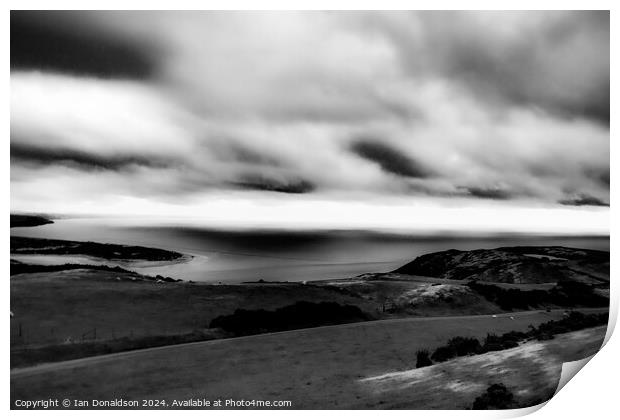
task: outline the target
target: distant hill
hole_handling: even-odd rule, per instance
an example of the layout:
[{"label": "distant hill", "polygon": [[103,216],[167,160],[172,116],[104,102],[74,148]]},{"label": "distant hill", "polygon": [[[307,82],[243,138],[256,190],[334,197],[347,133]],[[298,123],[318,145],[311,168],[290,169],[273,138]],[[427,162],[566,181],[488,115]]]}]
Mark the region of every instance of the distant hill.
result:
[{"label": "distant hill", "polygon": [[589,283],[602,283],[609,282],[609,252],[553,246],[551,247],[507,247],[492,249],[483,249],[468,251],[450,250],[423,255],[394,271],[396,273],[457,280],[480,281],[507,283],[556,283],[560,281],[573,280]]},{"label": "distant hill", "polygon": [[10,214],[10,228],[17,227],[30,227],[48,224],[54,223],[53,221],[41,216],[26,215]]},{"label": "distant hill", "polygon": [[26,255],[31,254],[58,255],[83,255],[110,260],[121,260],[119,259],[154,261],[172,261],[182,258],[183,254],[173,251],[146,247],[111,244],[107,244],[92,242],[83,242],[14,236],[10,236],[10,248],[11,254],[22,254]]}]

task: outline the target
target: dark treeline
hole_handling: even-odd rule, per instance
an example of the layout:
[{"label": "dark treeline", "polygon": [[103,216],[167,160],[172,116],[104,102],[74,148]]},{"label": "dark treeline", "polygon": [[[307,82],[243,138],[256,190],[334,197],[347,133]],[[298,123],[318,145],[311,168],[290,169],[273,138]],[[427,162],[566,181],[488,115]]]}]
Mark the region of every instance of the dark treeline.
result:
[{"label": "dark treeline", "polygon": [[559,283],[550,290],[521,290],[514,288],[503,288],[495,285],[483,284],[476,282],[469,282],[467,286],[488,300],[496,304],[504,310],[525,309],[550,305],[564,307],[601,307],[610,305],[608,298],[595,293],[593,286],[584,283],[573,281],[564,281]]},{"label": "dark treeline", "polygon": [[333,302],[314,303],[305,301],[301,301],[272,311],[260,309],[254,310],[237,309],[232,315],[219,316],[212,320],[209,326],[211,328],[219,328],[237,335],[246,335],[313,327],[364,321],[372,318],[354,305],[343,305]]},{"label": "dark treeline", "polygon": [[[537,327],[530,326],[529,330],[525,332],[511,331],[501,335],[489,334],[482,344],[477,338],[456,336],[450,339],[447,344],[436,349],[430,356],[430,361],[440,363],[457,357],[487,353],[493,351],[498,351],[516,347],[521,343],[528,340],[546,340],[551,339],[556,335],[607,324],[609,315],[607,312],[598,314],[585,314],[578,312],[572,312],[567,316],[560,320],[543,323]],[[428,352],[424,350],[417,353],[419,367],[427,366],[431,364],[428,359]]]}]

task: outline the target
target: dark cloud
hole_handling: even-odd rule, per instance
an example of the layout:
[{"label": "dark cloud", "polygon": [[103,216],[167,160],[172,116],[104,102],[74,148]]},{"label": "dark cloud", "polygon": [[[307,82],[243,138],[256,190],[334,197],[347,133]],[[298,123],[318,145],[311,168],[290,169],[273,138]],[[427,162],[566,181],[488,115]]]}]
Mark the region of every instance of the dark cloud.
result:
[{"label": "dark cloud", "polygon": [[[496,104],[498,112],[504,110],[506,104],[540,109],[563,118],[584,117],[608,126],[610,117],[609,36],[609,11],[549,12],[545,11],[511,12],[483,11],[447,12],[423,11],[410,14],[408,19],[365,19],[368,26],[393,40],[401,55],[403,64],[413,78],[423,74],[442,75],[454,83],[469,89],[477,96]],[[424,35],[425,43],[418,43],[420,30]]]},{"label": "dark cloud", "polygon": [[513,198],[513,194],[506,190],[499,188],[491,188],[469,187],[459,187],[459,189],[463,190],[470,196],[478,198],[498,200],[507,200]]},{"label": "dark cloud", "polygon": [[[459,62],[454,65],[455,76],[464,71],[464,79],[474,86],[498,93],[503,98],[516,105],[538,107],[558,116],[566,118],[584,117],[609,126],[610,116],[609,39],[609,12],[595,12],[577,13],[558,20],[548,19],[548,26],[532,38],[532,34],[523,37],[520,41],[507,46],[494,45],[491,49],[487,43],[479,44],[459,45]],[[582,45],[581,36],[589,37],[588,45]],[[583,67],[587,61],[592,69],[584,72]]]},{"label": "dark cloud", "polygon": [[153,168],[159,168],[168,166],[168,164],[159,159],[152,159],[142,156],[121,155],[109,156],[102,156],[82,151],[59,148],[47,148],[22,144],[12,144],[10,149],[11,161],[12,164],[17,162],[34,164],[39,165],[54,165],[70,167],[88,171],[104,170],[111,171],[117,171],[126,170],[136,166],[143,166]]},{"label": "dark cloud", "polygon": [[32,70],[51,71],[110,78],[132,78],[143,79],[149,77],[154,69],[154,64],[143,47],[81,28],[69,19],[67,13],[49,12],[12,11],[10,29],[10,64],[12,70],[28,69]]},{"label": "dark cloud", "polygon": [[360,157],[373,162],[379,165],[383,171],[396,175],[404,177],[419,178],[426,178],[430,176],[430,172],[411,158],[407,156],[402,152],[391,146],[376,140],[367,139],[355,141],[351,146],[351,151]]},{"label": "dark cloud", "polygon": [[282,181],[270,178],[260,175],[247,175],[242,177],[240,181],[233,182],[233,185],[246,189],[277,192],[283,193],[298,194],[308,193],[314,191],[316,187],[310,182],[306,180],[298,180]]},{"label": "dark cloud", "polygon": [[573,103],[575,104],[550,104],[556,106],[556,110],[559,115],[568,117],[583,116],[592,120],[597,121],[604,125],[609,126],[610,124],[610,82],[608,78],[605,82],[601,83],[597,93],[589,98],[586,98],[583,104]]},{"label": "dark cloud", "polygon": [[593,169],[588,169],[585,171],[585,175],[603,187],[609,189],[610,185],[610,168],[595,168]]},{"label": "dark cloud", "polygon": [[610,204],[598,198],[591,196],[587,194],[578,194],[576,197],[568,199],[560,200],[559,203],[563,205],[572,206],[603,206],[608,207]]}]

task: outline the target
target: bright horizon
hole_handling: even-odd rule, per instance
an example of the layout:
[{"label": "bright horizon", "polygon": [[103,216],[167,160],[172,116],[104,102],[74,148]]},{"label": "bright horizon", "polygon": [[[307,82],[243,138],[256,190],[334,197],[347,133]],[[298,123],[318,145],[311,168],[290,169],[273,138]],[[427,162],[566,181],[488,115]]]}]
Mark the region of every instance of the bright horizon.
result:
[{"label": "bright horizon", "polygon": [[[240,196],[235,198],[210,198],[208,204],[178,205],[167,203],[150,203],[132,198],[120,198],[108,212],[102,211],[101,202],[79,208],[73,207],[69,213],[63,206],[45,208],[33,206],[26,210],[16,209],[11,213],[32,213],[84,218],[124,220],[128,223],[148,225],[170,224],[210,228],[215,227],[239,230],[257,228],[301,230],[309,229],[320,230],[385,230],[403,233],[432,233],[492,234],[496,233],[570,235],[609,235],[610,208],[558,208],[536,205],[509,206],[496,203],[489,205],[475,201],[455,203],[448,199],[441,205],[435,200],[418,201],[393,199],[382,205],[359,201],[355,202],[322,200],[305,197],[301,199],[289,200],[249,197]],[[136,208],[145,212],[135,212]]]}]

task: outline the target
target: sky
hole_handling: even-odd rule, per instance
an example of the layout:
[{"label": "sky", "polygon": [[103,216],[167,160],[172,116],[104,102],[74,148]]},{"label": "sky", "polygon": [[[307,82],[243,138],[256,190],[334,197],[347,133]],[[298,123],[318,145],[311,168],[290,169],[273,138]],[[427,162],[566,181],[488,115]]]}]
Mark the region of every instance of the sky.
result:
[{"label": "sky", "polygon": [[12,12],[11,17],[11,211],[178,220],[206,225],[335,228],[574,233],[607,233],[609,228],[610,140],[609,12],[520,11],[514,12],[101,12]]}]

